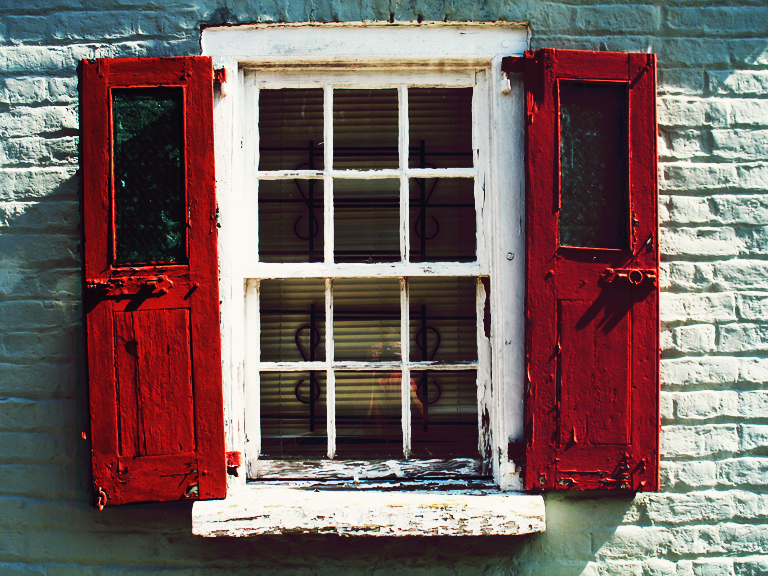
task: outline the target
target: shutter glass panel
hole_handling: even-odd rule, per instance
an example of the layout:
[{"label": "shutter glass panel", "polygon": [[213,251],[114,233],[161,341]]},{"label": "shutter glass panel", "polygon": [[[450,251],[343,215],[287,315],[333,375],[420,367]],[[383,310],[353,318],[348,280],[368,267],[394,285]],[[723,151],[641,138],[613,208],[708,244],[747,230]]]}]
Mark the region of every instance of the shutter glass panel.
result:
[{"label": "shutter glass panel", "polygon": [[472,88],[408,88],[409,118],[409,166],[413,168],[448,168],[469,167],[473,166],[472,147],[472,117],[471,113],[472,99]]},{"label": "shutter glass panel", "polygon": [[624,249],[628,248],[627,229],[627,193],[628,171],[627,134],[628,110],[626,84],[612,85],[590,83],[560,82],[560,137],[561,205],[559,217],[560,246]]},{"label": "shutter glass panel", "polygon": [[397,91],[393,89],[365,90],[334,89],[333,109],[334,169],[355,169],[360,170],[390,168],[397,168],[399,164],[398,141],[398,98]]},{"label": "shutter glass panel", "polygon": [[315,262],[323,260],[323,180],[294,180],[266,180],[259,182],[259,259],[263,262]]},{"label": "shutter glass panel", "polygon": [[269,90],[260,90],[259,101],[259,150],[260,154],[259,170],[323,169],[323,89],[285,89]]},{"label": "shutter glass panel", "polygon": [[115,263],[119,265],[157,262],[186,263],[186,228],[183,160],[184,155],[183,94],[180,88],[134,88],[112,90],[114,187],[115,195]]},{"label": "shutter glass panel", "polygon": [[476,233],[474,191],[474,180],[463,178],[433,178],[427,179],[413,178],[409,180],[410,188],[410,258],[412,262],[461,262],[474,261],[476,257]]}]

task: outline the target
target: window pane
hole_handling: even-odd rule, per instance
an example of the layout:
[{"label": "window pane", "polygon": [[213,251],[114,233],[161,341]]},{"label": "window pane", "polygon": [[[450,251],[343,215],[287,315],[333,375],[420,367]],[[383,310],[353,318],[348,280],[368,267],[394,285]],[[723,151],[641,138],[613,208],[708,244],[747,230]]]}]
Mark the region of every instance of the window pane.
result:
[{"label": "window pane", "polygon": [[411,278],[409,282],[410,324],[410,355],[413,362],[434,360],[438,362],[449,363],[473,361],[478,360],[476,325],[476,291],[474,278]]},{"label": "window pane", "polygon": [[323,251],[324,222],[323,215],[323,180],[297,180],[259,181],[259,260],[263,262],[323,262]]},{"label": "window pane", "polygon": [[168,89],[153,88],[113,90],[113,117],[115,212],[115,265],[153,262],[186,263],[186,235],[185,194],[183,160],[184,154],[183,91],[177,88]]},{"label": "window pane", "polygon": [[357,458],[361,459],[402,457],[403,451],[401,412],[401,372],[336,372],[336,400],[337,456],[342,459]]},{"label": "window pane", "polygon": [[400,261],[399,222],[399,180],[334,180],[334,182],[334,207],[335,241],[334,258],[336,262],[389,262]]},{"label": "window pane", "polygon": [[411,406],[412,452],[415,458],[441,458],[478,457],[478,423],[476,371],[449,372],[445,371],[411,372]]},{"label": "window pane", "polygon": [[591,83],[560,82],[560,123],[561,205],[559,220],[561,246],[572,246],[623,249],[628,248],[627,229],[627,180],[628,176],[627,157],[627,89],[625,85],[614,86]]},{"label": "window pane", "polygon": [[262,456],[275,459],[304,457],[321,458],[327,453],[326,400],[326,377],[324,372],[260,372],[261,408]]},{"label": "window pane", "polygon": [[476,260],[476,221],[474,203],[474,180],[462,178],[410,179],[410,262],[463,262]]},{"label": "window pane", "polygon": [[323,279],[287,279],[285,280],[262,280],[260,284],[261,342],[261,361],[325,361],[325,300]]},{"label": "window pane", "polygon": [[334,169],[370,169],[397,168],[399,164],[398,141],[398,98],[396,89],[366,90],[334,89],[333,104],[334,126]]},{"label": "window pane", "polygon": [[333,281],[333,292],[334,310],[333,314],[335,355],[335,360],[362,361],[392,361],[401,359],[400,332],[400,303],[399,280],[394,277],[384,279],[338,279]]},{"label": "window pane", "polygon": [[323,169],[323,108],[324,98],[322,89],[261,89],[259,93],[259,143],[260,151],[259,170]]},{"label": "window pane", "polygon": [[409,166],[415,168],[434,167],[438,168],[453,167],[473,167],[472,140],[472,88],[409,88],[408,95],[410,147],[409,154]]}]

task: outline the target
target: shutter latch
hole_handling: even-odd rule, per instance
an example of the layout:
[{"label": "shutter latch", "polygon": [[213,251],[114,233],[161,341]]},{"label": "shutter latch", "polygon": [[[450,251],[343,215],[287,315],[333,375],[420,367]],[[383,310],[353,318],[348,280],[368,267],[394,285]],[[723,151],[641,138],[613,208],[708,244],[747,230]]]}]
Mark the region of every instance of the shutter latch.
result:
[{"label": "shutter latch", "polygon": [[600,275],[605,282],[611,283],[618,282],[628,282],[634,285],[639,285],[646,281],[650,281],[654,286],[656,283],[656,271],[651,269],[630,268],[624,269],[618,269],[608,268]]}]

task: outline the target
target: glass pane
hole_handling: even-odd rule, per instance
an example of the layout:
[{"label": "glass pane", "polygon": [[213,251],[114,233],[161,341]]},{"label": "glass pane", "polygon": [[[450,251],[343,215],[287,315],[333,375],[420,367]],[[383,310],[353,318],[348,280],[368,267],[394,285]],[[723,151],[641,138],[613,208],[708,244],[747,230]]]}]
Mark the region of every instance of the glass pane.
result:
[{"label": "glass pane", "polygon": [[449,372],[445,371],[411,372],[411,401],[412,453],[415,458],[441,458],[478,457],[478,423],[476,371]]},{"label": "glass pane", "polygon": [[409,123],[409,166],[413,168],[436,167],[473,167],[472,140],[472,88],[409,88],[408,93]]},{"label": "glass pane", "polygon": [[341,89],[334,90],[333,103],[334,127],[334,169],[369,169],[397,168],[399,164],[398,141],[398,98],[396,89],[362,90]]},{"label": "glass pane", "polygon": [[115,264],[119,265],[151,262],[186,263],[186,222],[185,211],[183,94],[181,88],[113,89],[112,94],[114,157],[115,215]]},{"label": "glass pane", "polygon": [[261,409],[262,456],[273,459],[302,457],[321,458],[327,453],[326,400],[326,372],[315,371],[311,372],[260,372]]},{"label": "glass pane", "polygon": [[476,223],[474,197],[474,180],[461,178],[410,179],[410,262],[463,262],[476,260]]},{"label": "glass pane", "polygon": [[401,372],[336,372],[336,406],[337,456],[342,459],[399,458],[403,457],[403,447],[401,413]]},{"label": "glass pane", "polygon": [[323,169],[323,108],[324,98],[322,89],[261,89],[259,93],[259,145],[260,149],[259,170]]},{"label": "glass pane", "polygon": [[434,361],[448,363],[476,361],[478,357],[477,347],[476,290],[474,278],[410,278],[409,283],[410,327],[410,351],[411,361]]},{"label": "glass pane", "polygon": [[399,180],[334,180],[334,182],[334,207],[335,241],[334,258],[336,262],[389,262],[400,261],[399,222]]},{"label": "glass pane", "polygon": [[609,85],[590,83],[560,82],[560,124],[561,204],[559,218],[560,246],[624,249],[628,248],[627,229],[627,184],[628,174],[627,157],[627,87],[623,85]]},{"label": "glass pane", "polygon": [[288,279],[286,280],[262,280],[260,284],[261,342],[261,361],[325,361],[325,300],[323,279]]},{"label": "glass pane", "polygon": [[335,360],[362,361],[392,361],[401,359],[400,332],[400,303],[399,280],[395,278],[375,279],[338,279],[333,281],[333,294],[334,310],[333,314],[335,355]]},{"label": "glass pane", "polygon": [[324,258],[323,253],[324,222],[323,213],[323,180],[297,180],[259,181],[259,260],[263,262],[322,262]]}]

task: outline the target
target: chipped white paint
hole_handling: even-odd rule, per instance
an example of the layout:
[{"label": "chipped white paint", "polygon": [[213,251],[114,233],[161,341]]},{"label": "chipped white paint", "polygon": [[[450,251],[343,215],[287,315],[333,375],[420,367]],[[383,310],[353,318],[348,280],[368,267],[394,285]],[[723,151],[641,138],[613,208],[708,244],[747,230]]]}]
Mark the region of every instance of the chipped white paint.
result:
[{"label": "chipped white paint", "polygon": [[406,536],[441,535],[453,536],[512,535],[540,532],[545,529],[544,503],[542,496],[484,490],[416,491],[385,491],[374,489],[321,490],[309,485],[297,487],[260,484],[256,486],[248,485],[224,500],[194,502],[192,514],[192,534],[209,537],[299,533],[335,533],[341,535]]},{"label": "chipped white paint", "polygon": [[458,458],[449,460],[397,460],[375,461],[343,460],[308,460],[304,461],[274,460],[256,460],[251,468],[253,472],[252,478],[260,480],[273,480],[305,478],[311,475],[313,481],[321,480],[354,481],[378,479],[377,480],[455,478],[470,479],[474,482],[482,476],[482,465],[479,460],[470,458]]}]

